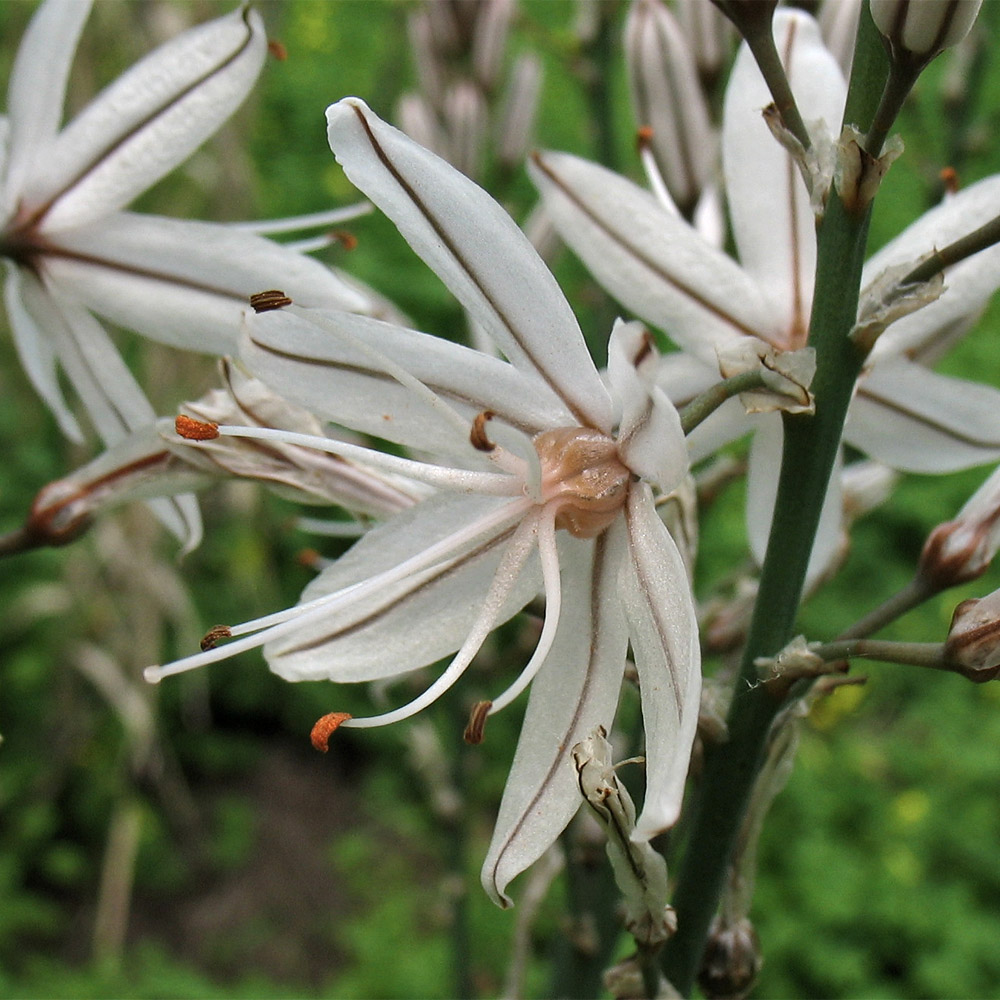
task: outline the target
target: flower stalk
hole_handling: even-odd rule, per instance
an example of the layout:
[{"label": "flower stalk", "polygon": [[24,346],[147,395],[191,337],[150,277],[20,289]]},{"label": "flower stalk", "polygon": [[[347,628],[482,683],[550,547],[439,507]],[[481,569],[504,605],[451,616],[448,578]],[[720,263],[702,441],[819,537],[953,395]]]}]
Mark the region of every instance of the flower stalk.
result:
[{"label": "flower stalk", "polygon": [[[817,371],[811,387],[816,399],[815,415],[783,415],[785,439],[774,517],[754,613],[727,721],[730,739],[722,745],[705,747],[704,770],[694,813],[689,849],[683,858],[673,904],[677,913],[678,931],[664,947],[664,969],[669,980],[682,995],[689,995],[701,962],[704,943],[722,891],[729,861],[764,755],[771,724],[784,703],[757,680],[756,658],[778,652],[792,637],[820,511],[840,444],[845,417],[864,358],[848,337],[856,316],[871,207],[859,215],[848,211],[835,187],[818,231],[817,275],[808,343],[816,349]],[[868,123],[873,112],[870,81],[872,64],[885,56],[869,19],[862,19],[845,114],[845,123]]]}]

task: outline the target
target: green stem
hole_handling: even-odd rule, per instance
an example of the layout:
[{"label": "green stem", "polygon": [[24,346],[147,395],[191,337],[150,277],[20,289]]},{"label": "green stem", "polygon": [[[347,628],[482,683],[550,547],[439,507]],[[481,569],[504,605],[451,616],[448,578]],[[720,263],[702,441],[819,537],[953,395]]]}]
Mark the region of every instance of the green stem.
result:
[{"label": "green stem", "polygon": [[940,643],[900,642],[857,638],[859,639],[837,640],[812,648],[813,652],[825,661],[835,661],[858,657],[890,663],[904,664],[948,671],[952,671],[956,668],[945,655],[945,647]]},{"label": "green stem", "polygon": [[946,269],[974,254],[1000,243],[1000,217],[997,217],[941,249],[933,252],[930,257],[915,268],[901,280],[900,285],[918,284],[929,280]]},{"label": "green stem", "polygon": [[811,140],[807,129],[802,119],[775,44],[770,22],[765,30],[757,31],[745,36],[747,43],[764,78],[785,127],[801,144],[804,150],[810,148]]},{"label": "green stem", "polygon": [[696,397],[684,407],[680,414],[682,428],[685,435],[689,433],[727,400],[743,392],[765,389],[766,386],[763,375],[759,370],[752,370],[720,381]]},{"label": "green stem", "polygon": [[[843,424],[863,358],[848,337],[855,322],[870,211],[850,214],[834,189],[818,232],[817,274],[809,341],[817,353],[817,372],[812,388],[816,401],[815,416],[784,415],[785,438],[775,511],[755,609],[728,719],[729,739],[722,745],[707,745],[688,849],[681,864],[674,901],[679,928],[664,948],[664,972],[681,995],[690,995],[699,967],[708,930],[724,885],[726,872],[756,778],[764,759],[770,726],[783,702],[757,681],[755,659],[776,654],[792,638],[800,597],[831,470],[840,447]],[[884,79],[884,52],[867,10],[862,15],[845,120],[857,124],[870,123]],[[880,76],[879,58],[883,67],[877,90],[871,82]]]}]

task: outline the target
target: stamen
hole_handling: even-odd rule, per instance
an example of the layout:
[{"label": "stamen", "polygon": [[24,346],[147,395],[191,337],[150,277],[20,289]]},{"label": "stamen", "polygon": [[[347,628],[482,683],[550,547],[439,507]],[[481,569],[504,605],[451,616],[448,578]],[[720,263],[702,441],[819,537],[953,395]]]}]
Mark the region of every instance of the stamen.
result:
[{"label": "stamen", "polygon": [[280,41],[273,39],[269,39],[267,43],[268,52],[277,60],[283,62],[287,60],[288,54],[286,47]]},{"label": "stamen", "polygon": [[668,212],[679,217],[680,213],[672,197],[655,160],[651,146],[653,131],[651,127],[643,126],[637,132],[637,151],[650,188],[656,199]]},{"label": "stamen", "polygon": [[939,176],[944,188],[946,195],[952,195],[957,194],[959,187],[959,179],[957,170],[953,167],[949,166],[941,170]]},{"label": "stamen", "polygon": [[487,437],[485,429],[485,424],[495,416],[494,412],[489,410],[484,410],[475,416],[470,434],[470,441],[473,447],[482,452],[491,452],[496,448],[496,444]]},{"label": "stamen", "polygon": [[327,753],[329,749],[329,740],[333,733],[347,720],[351,719],[350,713],[335,712],[326,714],[318,720],[312,728],[310,736],[313,747],[323,753]]},{"label": "stamen", "polygon": [[232,631],[229,626],[221,624],[211,627],[200,641],[200,647],[203,652],[215,648],[219,641],[232,638]]},{"label": "stamen", "polygon": [[196,441],[214,440],[220,436],[219,424],[209,421],[202,421],[180,413],[175,420],[175,429],[177,434],[183,438]]},{"label": "stamen", "polygon": [[336,242],[340,243],[343,248],[349,252],[355,249],[358,245],[358,237],[348,230],[335,230],[330,235]]},{"label": "stamen", "polygon": [[274,289],[252,294],[249,299],[250,304],[256,313],[261,313],[276,310],[292,304],[292,299],[280,290]]},{"label": "stamen", "polygon": [[470,745],[478,745],[483,742],[485,726],[493,701],[485,700],[477,703],[472,709],[468,723],[463,733],[463,741]]},{"label": "stamen", "polygon": [[532,506],[530,499],[523,498],[513,500],[490,512],[393,567],[368,579],[272,614],[231,627],[234,641],[225,646],[194,654],[166,664],[147,667],[142,674],[148,683],[158,683],[167,677],[201,667],[263,645],[305,626],[322,617],[344,609],[402,580],[414,577],[419,586],[421,573],[434,573],[447,566],[449,561],[460,558],[460,550],[480,538],[501,536],[516,522],[523,519]]},{"label": "stamen", "polygon": [[376,716],[352,719],[344,724],[353,728],[371,728],[394,723],[410,717],[432,703],[459,679],[480,649],[486,638],[496,625],[505,600],[534,547],[539,519],[528,515],[521,522],[503,555],[479,614],[462,645],[444,672],[420,695],[402,707]]},{"label": "stamen", "polygon": [[441,489],[497,496],[517,496],[521,491],[521,484],[513,475],[460,469],[412,460],[326,437],[289,431],[278,428],[255,427],[242,425],[218,425],[217,435],[272,441],[356,460],[370,467],[399,474]]},{"label": "stamen", "polygon": [[491,703],[488,714],[492,715],[506,707],[524,691],[538,673],[553,645],[561,613],[561,582],[554,520],[545,517],[539,525],[538,542],[545,596],[545,615],[541,632],[535,650],[519,676],[504,692]]}]

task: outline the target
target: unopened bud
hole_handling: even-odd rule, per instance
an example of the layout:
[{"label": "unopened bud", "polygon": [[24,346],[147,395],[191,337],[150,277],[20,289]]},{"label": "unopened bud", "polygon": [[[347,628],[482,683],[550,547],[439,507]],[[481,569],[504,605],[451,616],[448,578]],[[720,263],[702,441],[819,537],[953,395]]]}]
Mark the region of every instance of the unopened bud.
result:
[{"label": "unopened bud", "polygon": [[625,46],[634,114],[660,174],[681,214],[690,217],[714,166],[715,142],[706,99],[701,88],[696,64],[687,39],[671,11],[658,0],[639,0],[630,10],[625,29]]},{"label": "unopened bud", "polygon": [[920,577],[939,591],[976,578],[986,570],[1000,546],[1000,467],[982,485],[962,508],[955,519],[938,525],[929,536],[922,551],[918,570]]},{"label": "unopened bud", "polygon": [[871,0],[871,14],[876,26],[885,39],[893,59],[912,61],[916,57],[917,64],[927,62],[946,48],[955,45],[967,35],[979,12],[983,0]]},{"label": "unopened bud", "polygon": [[945,658],[959,672],[973,681],[983,682],[995,679],[1000,673],[1000,590],[979,599],[970,599],[962,602],[956,607],[944,649]]},{"label": "unopened bud", "polygon": [[749,920],[743,918],[732,924],[724,924],[717,916],[710,930],[698,979],[699,985],[707,998],[737,998],[745,996],[753,986],[762,964],[759,942],[756,932]]}]

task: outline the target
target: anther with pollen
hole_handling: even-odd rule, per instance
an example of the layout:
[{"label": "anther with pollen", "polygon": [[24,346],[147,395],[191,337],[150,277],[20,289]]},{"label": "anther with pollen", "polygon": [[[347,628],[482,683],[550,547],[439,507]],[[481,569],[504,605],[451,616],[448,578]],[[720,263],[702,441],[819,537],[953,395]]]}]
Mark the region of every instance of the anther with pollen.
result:
[{"label": "anther with pollen", "polygon": [[310,736],[313,747],[324,754],[329,751],[329,740],[333,733],[347,720],[352,718],[351,714],[341,712],[327,713],[319,719],[312,728]]},{"label": "anther with pollen", "polygon": [[486,721],[493,704],[489,699],[477,703],[472,709],[468,723],[463,733],[463,740],[470,745],[477,745],[483,742]]},{"label": "anther with pollen", "polygon": [[488,437],[485,430],[486,423],[493,418],[495,414],[489,410],[485,410],[477,414],[474,419],[470,435],[470,441],[473,447],[482,452],[490,452],[494,450],[496,446]]},{"label": "anther with pollen", "polygon": [[231,638],[232,634],[231,630],[229,626],[220,624],[210,628],[200,641],[200,647],[202,651],[206,651],[215,648],[219,641]]},{"label": "anther with pollen", "polygon": [[653,138],[653,130],[651,126],[646,125],[638,128],[636,135],[636,143],[637,151],[641,152],[651,146]]},{"label": "anther with pollen", "polygon": [[281,290],[274,289],[252,294],[249,299],[250,304],[256,313],[276,310],[292,304],[292,299]]},{"label": "anther with pollen", "polygon": [[175,429],[178,435],[188,440],[200,441],[213,440],[219,437],[218,425],[212,422],[201,421],[180,413],[175,420]]},{"label": "anther with pollen", "polygon": [[957,193],[959,189],[959,179],[957,171],[954,167],[948,166],[940,170],[939,177],[946,193],[953,195]]}]

